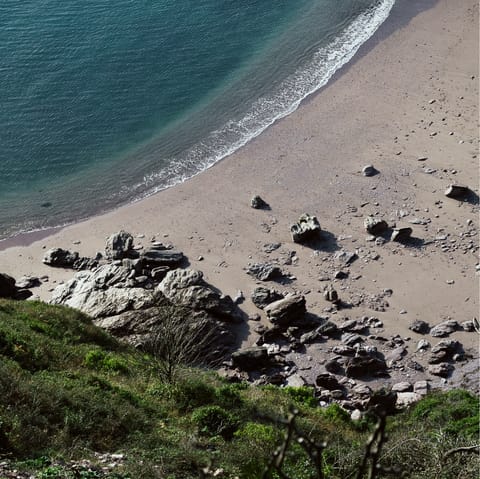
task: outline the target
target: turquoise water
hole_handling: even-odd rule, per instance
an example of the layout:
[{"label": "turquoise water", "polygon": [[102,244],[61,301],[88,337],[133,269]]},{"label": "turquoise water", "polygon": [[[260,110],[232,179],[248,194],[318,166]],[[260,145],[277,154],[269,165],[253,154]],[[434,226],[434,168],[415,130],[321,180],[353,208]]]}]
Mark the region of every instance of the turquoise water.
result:
[{"label": "turquoise water", "polygon": [[278,118],[294,110],[303,98],[324,84],[337,68],[346,62],[387,16],[394,0],[247,0],[240,2],[231,0],[73,0],[5,0],[0,8],[0,238],[24,231],[68,223],[142,197],[186,179],[210,166],[257,135]]}]

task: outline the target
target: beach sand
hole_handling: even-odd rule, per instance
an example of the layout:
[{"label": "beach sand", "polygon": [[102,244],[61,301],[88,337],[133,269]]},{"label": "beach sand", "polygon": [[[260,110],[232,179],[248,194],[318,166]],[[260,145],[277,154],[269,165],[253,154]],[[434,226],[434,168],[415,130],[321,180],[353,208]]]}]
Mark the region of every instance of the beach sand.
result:
[{"label": "beach sand", "polygon": [[[332,283],[342,299],[355,307],[328,313],[337,319],[375,316],[384,323],[383,336],[399,335],[412,338],[407,347],[413,352],[420,336],[408,330],[408,325],[417,318],[434,325],[450,317],[460,322],[478,317],[478,204],[445,198],[444,190],[451,182],[466,184],[478,194],[478,3],[473,0],[424,0],[418,1],[398,0],[388,20],[327,86],[306,100],[296,112],[278,122],[233,155],[203,173],[179,185],[105,215],[61,229],[26,246],[11,246],[0,252],[0,270],[17,278],[23,275],[49,276],[49,281],[32,291],[42,299],[49,300],[51,287],[73,276],[72,271],[51,268],[40,263],[45,250],[55,246],[76,250],[84,257],[103,250],[106,237],[121,229],[146,237],[136,239],[136,244],[147,245],[152,237],[171,243],[188,256],[191,267],[202,270],[207,281],[233,297],[241,290],[246,298],[241,307],[248,315],[260,312],[249,299],[257,283],[244,269],[251,262],[275,261],[296,279],[287,285],[268,284],[276,289],[304,292],[310,312],[322,315],[331,305],[322,296],[323,287]],[[362,219],[373,213],[393,224],[411,226],[416,239],[410,247],[393,242],[380,245],[367,241]],[[304,211],[318,217],[326,239],[312,248],[291,242],[290,226]],[[346,269],[333,259],[336,250],[356,251],[359,258]],[[459,332],[454,335],[467,348],[478,349],[478,334]],[[253,330],[256,323],[248,321],[241,340],[244,346],[253,344],[257,336]],[[251,209],[250,198],[257,193],[271,205],[271,211]],[[363,166],[372,163],[380,174],[368,178],[360,174]],[[389,302],[384,312],[371,310],[372,299],[383,300]],[[350,273],[346,280],[333,280],[334,271],[341,269]],[[281,243],[281,247],[270,253],[264,252],[264,244]],[[384,289],[391,289],[394,293],[384,298]]]}]

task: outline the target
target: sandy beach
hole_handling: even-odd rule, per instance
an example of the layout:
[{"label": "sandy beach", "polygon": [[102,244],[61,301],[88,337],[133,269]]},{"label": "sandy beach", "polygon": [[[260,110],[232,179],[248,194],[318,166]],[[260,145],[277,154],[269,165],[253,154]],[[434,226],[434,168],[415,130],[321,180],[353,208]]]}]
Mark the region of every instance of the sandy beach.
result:
[{"label": "sandy beach", "polygon": [[[240,290],[246,298],[240,307],[248,315],[261,313],[248,298],[258,283],[244,271],[250,262],[274,262],[296,279],[276,289],[302,292],[306,296],[308,310],[319,315],[326,311],[339,317],[375,316],[383,322],[385,333],[412,338],[407,347],[413,352],[420,336],[407,328],[417,318],[434,325],[450,318],[462,322],[478,316],[478,205],[473,201],[458,201],[444,196],[444,189],[451,183],[466,184],[478,195],[478,3],[474,1],[423,0],[415,2],[398,0],[388,20],[327,86],[305,101],[296,112],[276,123],[255,140],[207,171],[178,186],[112,212],[53,232],[28,245],[29,236],[0,244],[0,270],[17,278],[24,275],[49,276],[49,280],[32,291],[41,299],[48,300],[55,285],[72,277],[73,271],[43,266],[41,259],[46,249],[60,247],[75,250],[86,257],[104,249],[106,236],[123,229],[137,236],[136,244],[148,245],[151,238],[171,243],[188,256],[190,267],[203,271],[206,280],[234,298]],[[362,220],[370,214],[383,218],[391,225],[412,227],[414,240],[409,246],[389,241],[381,246],[367,240]],[[315,248],[296,244],[291,240],[290,227],[304,211],[318,217],[326,239]],[[334,312],[323,296],[324,287],[332,283],[342,299],[354,307]],[[455,338],[471,351],[478,350],[478,334],[457,331]],[[358,259],[346,268],[338,263],[334,253],[341,250],[357,253]],[[256,193],[269,203],[271,210],[252,210],[250,200]],[[257,336],[253,329],[257,323],[251,321],[241,343],[246,346],[253,344]],[[380,173],[372,177],[364,177],[360,170],[371,163]],[[370,307],[374,298],[388,302],[384,311],[375,311]],[[267,254],[264,244],[281,243],[280,247]],[[348,271],[347,279],[333,279],[337,270]],[[386,298],[385,289],[394,292]]]}]

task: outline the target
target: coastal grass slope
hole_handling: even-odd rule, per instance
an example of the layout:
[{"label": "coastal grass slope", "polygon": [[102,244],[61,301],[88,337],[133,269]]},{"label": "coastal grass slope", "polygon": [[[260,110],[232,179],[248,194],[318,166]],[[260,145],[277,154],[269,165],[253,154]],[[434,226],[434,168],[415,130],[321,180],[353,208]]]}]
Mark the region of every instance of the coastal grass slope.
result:
[{"label": "coastal grass slope", "polygon": [[[88,317],[72,309],[50,306],[44,303],[0,300],[0,452],[6,460],[0,464],[0,477],[26,477],[10,475],[12,470],[39,478],[109,477],[114,478],[198,478],[202,469],[218,472],[217,477],[259,478],[283,438],[286,429],[283,420],[293,407],[299,411],[297,425],[305,436],[316,441],[328,441],[323,456],[323,473],[328,479],[354,477],[363,456],[366,441],[375,423],[374,417],[355,422],[337,405],[319,408],[310,388],[257,387],[241,383],[228,383],[211,371],[184,369],[180,379],[172,384],[161,380],[156,359],[120,343],[93,325]],[[387,425],[387,442],[379,459],[383,466],[398,466],[408,478],[473,478],[479,466],[478,455],[462,452],[446,454],[453,449],[475,445],[479,432],[479,399],[466,391],[454,390],[447,393],[432,393],[412,408],[389,418]],[[287,451],[283,472],[290,477],[305,479],[317,477],[310,459],[299,445],[294,445]],[[114,465],[99,464],[98,453],[116,453]],[[277,478],[276,472],[267,477]]]}]

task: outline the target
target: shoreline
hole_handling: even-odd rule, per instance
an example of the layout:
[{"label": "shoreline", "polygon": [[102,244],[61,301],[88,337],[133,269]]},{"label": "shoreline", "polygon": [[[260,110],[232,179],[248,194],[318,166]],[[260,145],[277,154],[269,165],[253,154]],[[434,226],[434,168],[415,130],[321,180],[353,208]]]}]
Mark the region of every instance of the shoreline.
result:
[{"label": "shoreline", "polygon": [[[295,278],[290,285],[260,284],[305,294],[308,311],[349,318],[373,315],[381,320],[386,334],[412,337],[408,350],[413,353],[419,336],[407,328],[414,319],[426,320],[433,325],[450,318],[463,321],[479,316],[475,266],[478,262],[478,234],[478,205],[444,198],[443,189],[452,182],[467,184],[478,193],[476,174],[478,167],[478,54],[478,5],[472,0],[453,5],[446,0],[427,0],[409,8],[422,10],[407,20],[401,17],[401,0],[375,35],[363,44],[356,57],[333,76],[326,86],[304,100],[296,111],[278,121],[238,151],[188,181],[103,215],[65,227],[24,247],[14,246],[0,251],[0,270],[17,278],[23,275],[48,276],[49,280],[33,290],[41,300],[49,299],[53,286],[74,276],[71,270],[53,269],[40,263],[44,250],[55,247],[77,250],[81,256],[93,256],[104,248],[106,237],[122,228],[136,236],[136,243],[147,246],[152,237],[173,244],[188,256],[191,267],[203,271],[207,281],[233,297],[241,290],[246,298],[241,307],[248,316],[260,312],[248,298],[258,283],[244,272],[248,263],[268,261],[279,265]],[[407,247],[391,242],[381,245],[367,241],[362,219],[369,214],[384,218],[391,224],[412,227],[417,246]],[[317,249],[292,243],[288,227],[304,212],[318,216],[327,241]],[[344,311],[331,312],[322,292],[327,283],[334,284],[342,299],[356,306]],[[459,331],[455,336],[467,350],[478,349],[478,335]],[[340,250],[357,252],[359,259],[349,267],[339,264],[333,255]],[[384,310],[371,310],[370,298],[379,298],[386,288],[394,291]],[[258,337],[250,321],[242,333],[242,344],[249,347]],[[257,193],[272,206],[269,211],[251,209],[249,202]],[[380,173],[368,179],[361,174],[362,166],[372,163]],[[323,343],[308,354],[321,361],[329,346]],[[347,269],[348,279],[334,279],[335,270]],[[263,245],[280,242],[280,248],[268,254]]]}]

